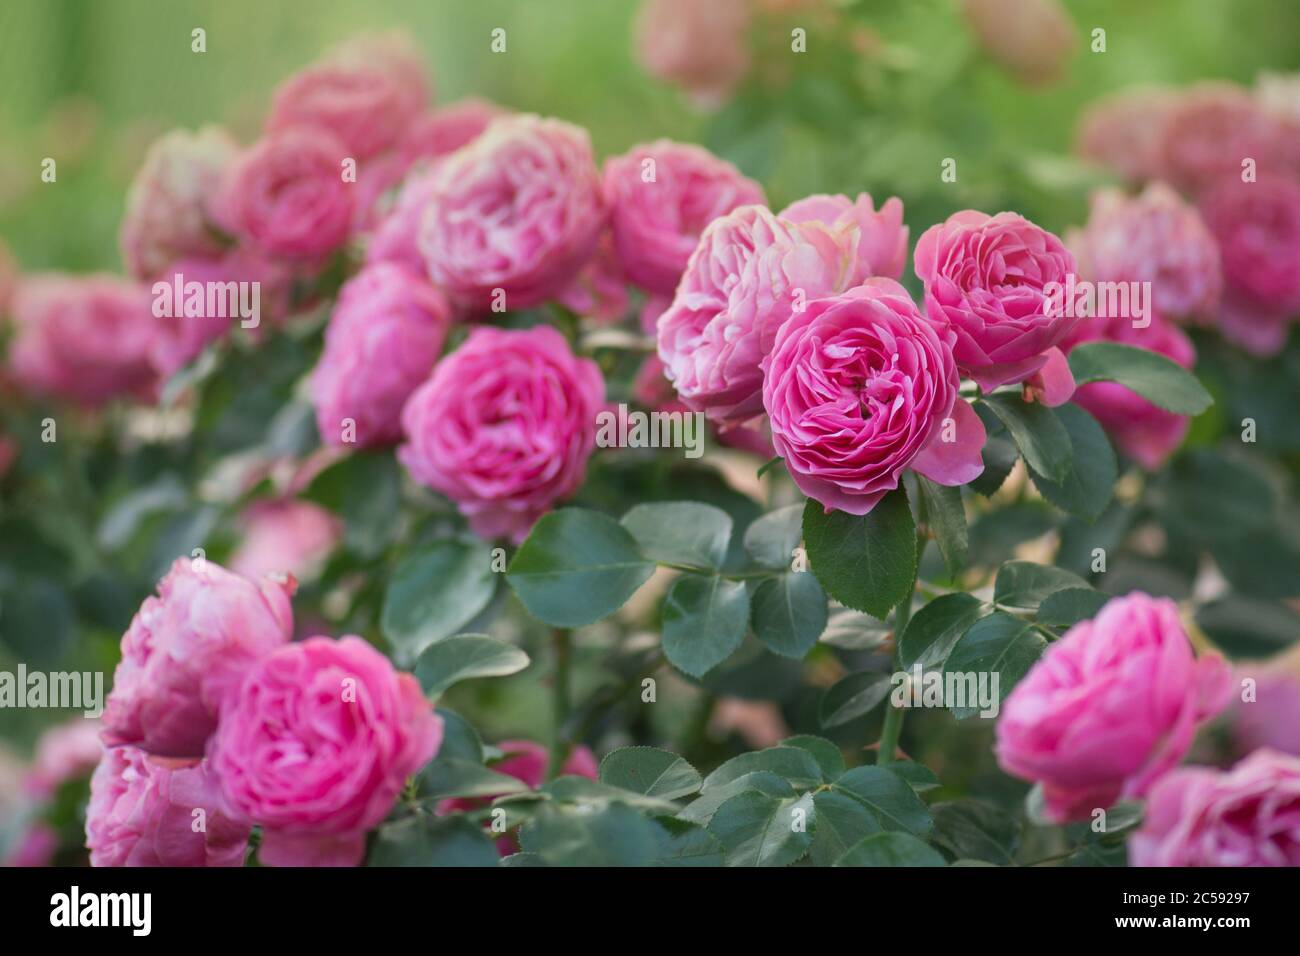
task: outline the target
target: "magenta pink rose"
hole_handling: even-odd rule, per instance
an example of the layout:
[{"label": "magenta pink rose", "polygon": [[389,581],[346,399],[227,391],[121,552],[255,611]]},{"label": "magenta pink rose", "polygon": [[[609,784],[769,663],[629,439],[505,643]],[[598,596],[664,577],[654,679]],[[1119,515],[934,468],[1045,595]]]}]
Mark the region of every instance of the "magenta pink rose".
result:
[{"label": "magenta pink rose", "polygon": [[771,423],[773,443],[799,489],[831,510],[864,515],[899,484],[903,471],[910,467],[944,485],[962,485],[984,470],[980,454],[985,435],[981,420],[958,395],[959,379],[950,348],[951,332],[943,337],[925,320],[900,284],[880,277],[839,296],[815,300],[780,327],[773,350],[764,361],[763,402]]},{"label": "magenta pink rose", "polygon": [[845,290],[855,267],[851,251],[821,222],[793,223],[778,218],[762,206],[743,206],[709,224],[690,259],[671,305],[658,319],[658,353],[681,399],[692,409],[705,412],[712,420],[724,423],[741,423],[761,413],[763,376],[759,365],[772,348],[779,327],[806,302]]},{"label": "magenta pink rose", "polygon": [[1215,653],[1196,658],[1173,601],[1136,592],[1109,601],[1093,619],[1079,622],[1051,646],[1005,699],[997,729],[996,755],[1001,768],[1015,776],[1042,784],[1047,814],[1058,822],[1086,819],[1095,808],[1107,808],[1120,799],[1145,796],[1154,781],[1175,766],[1187,752],[1198,724],[1225,708],[1230,690],[1230,671]]},{"label": "magenta pink rose", "polygon": [[1186,767],[1171,772],[1158,781],[1151,790],[1142,827],[1128,839],[1131,866],[1224,867],[1300,867],[1300,758],[1265,749],[1255,752],[1226,772],[1204,767]]},{"label": "magenta pink rose", "polygon": [[496,119],[480,137],[436,164],[433,183],[420,226],[419,243],[431,278],[456,302],[474,310],[528,308],[563,291],[592,256],[606,219],[599,178],[586,131],[570,124],[527,114]]},{"label": "magenta pink rose", "polygon": [[343,160],[348,157],[347,148],[326,129],[302,126],[271,132],[241,155],[226,173],[216,202],[218,218],[222,225],[255,247],[270,254],[292,260],[317,260],[342,245],[347,238],[353,210],[355,184],[343,180]]},{"label": "magenta pink rose", "polygon": [[118,237],[123,261],[129,274],[143,282],[157,277],[177,261],[220,257],[226,246],[215,232],[212,203],[223,174],[238,155],[238,146],[225,130],[207,126],[196,132],[174,130],[153,143],[127,194],[126,209]]},{"label": "magenta pink rose", "polygon": [[288,498],[256,502],[243,511],[239,519],[242,535],[238,546],[229,558],[230,569],[236,573],[255,580],[268,575],[286,575],[300,581],[309,581],[317,576],[326,558],[334,551],[342,537],[342,522],[332,512],[308,501]]},{"label": "magenta pink rose", "polygon": [[260,660],[248,672],[210,747],[210,761],[228,803],[264,830],[258,859],[269,865],[354,866],[362,860],[366,832],[386,818],[409,777],[434,757],[442,741],[443,726],[412,675],[397,672],[385,656],[358,636],[346,636],[339,640],[319,636],[283,646]]},{"label": "magenta pink rose", "polygon": [[643,0],[634,25],[635,52],[639,62],[650,75],[680,87],[691,95],[701,106],[716,107],[727,99],[745,76],[750,66],[749,34],[751,14],[748,0],[711,0],[707,4],[691,0]]},{"label": "magenta pink rose", "polygon": [[595,362],[575,357],[562,335],[547,325],[510,331],[488,327],[476,328],[457,350],[440,361],[429,380],[416,390],[401,413],[407,442],[398,448],[398,458],[415,480],[454,500],[476,533],[487,539],[505,535],[520,542],[540,515],[578,490],[585,477],[586,464],[595,446],[596,418],[604,403],[604,380]]},{"label": "magenta pink rose", "polygon": [[615,248],[630,280],[650,293],[671,296],[706,225],[742,205],[766,203],[762,186],[742,175],[736,167],[697,146],[658,140],[606,160],[603,177],[606,201],[610,208]]},{"label": "magenta pink rose", "polygon": [[151,313],[151,297],[148,288],[108,275],[73,276],[43,273],[21,279],[12,302],[13,336],[9,351],[9,364],[15,380],[22,388],[41,394],[66,398],[90,406],[97,406],[111,398],[128,395],[151,402],[156,397],[159,379],[149,359],[158,329]]},{"label": "magenta pink rose", "polygon": [[850,254],[855,266],[848,282],[850,286],[860,284],[869,278],[877,276],[897,280],[901,277],[907,258],[908,229],[903,223],[903,206],[901,200],[892,196],[876,211],[870,194],[860,193],[855,201],[843,195],[813,195],[797,201],[778,213],[780,218],[793,222],[818,222],[828,227]]},{"label": "magenta pink rose", "polygon": [[248,824],[231,816],[225,808],[208,763],[197,760],[177,760],[154,757],[135,747],[123,746],[108,749],[92,777],[86,817],[86,842],[92,867],[236,867],[243,864],[251,829]]},{"label": "magenta pink rose", "polygon": [[291,639],[293,626],[290,598],[295,584],[266,578],[257,584],[204,559],[179,558],[158,585],[158,596],[147,597],[121,641],[122,655],[105,708],[103,739],[110,746],[129,744],[163,757],[199,757],[217,724],[220,711],[254,661]]},{"label": "magenta pink rose", "polygon": [[[1051,282],[1064,284],[1068,276],[1077,272],[1074,258],[1058,237],[1016,214],[1007,211],[993,216],[967,209],[928,229],[919,239],[914,254],[915,272],[924,284],[926,312],[932,322],[957,334],[954,352],[960,372],[973,379],[986,393],[1001,385],[1031,380],[1036,375],[1069,368],[1062,363],[1049,362],[1057,345],[1069,334],[1077,319],[1054,314],[1049,302]],[[1071,387],[1062,390],[1047,382],[1047,392],[1068,398]]]},{"label": "magenta pink rose", "polygon": [[451,322],[448,307],[441,293],[420,276],[392,263],[369,265],[344,285],[326,331],[323,354],[311,377],[311,394],[322,442],[342,448],[350,444],[366,447],[395,443],[402,437],[401,410],[409,395],[426,380],[441,352]]},{"label": "magenta pink rose", "polygon": [[99,762],[104,749],[100,738],[101,726],[99,719],[77,717],[45,731],[38,740],[33,762],[24,779],[24,790],[33,797],[44,800],[52,798],[60,786],[66,782],[89,774]]}]

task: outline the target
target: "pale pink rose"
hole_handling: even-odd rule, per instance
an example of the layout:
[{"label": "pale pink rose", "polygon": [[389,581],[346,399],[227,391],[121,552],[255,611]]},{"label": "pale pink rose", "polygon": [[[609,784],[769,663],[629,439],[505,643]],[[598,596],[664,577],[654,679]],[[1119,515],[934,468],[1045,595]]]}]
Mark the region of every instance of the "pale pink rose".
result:
[{"label": "pale pink rose", "polygon": [[288,575],[299,581],[309,581],[317,576],[325,560],[335,549],[342,537],[342,523],[332,512],[308,501],[285,499],[257,502],[245,509],[239,520],[242,531],[239,545],[229,558],[230,569],[250,579],[258,579],[268,575]]},{"label": "pale pink rose", "polygon": [[73,276],[50,273],[22,278],[12,302],[14,336],[9,348],[9,365],[18,386],[37,393],[66,398],[94,407],[111,398],[126,395],[149,401],[156,397],[159,378],[149,360],[157,329],[151,313],[151,297],[148,288],[105,274]]},{"label": "pale pink rose", "polygon": [[855,266],[848,285],[857,285],[869,278],[876,276],[900,280],[907,258],[908,228],[903,223],[903,206],[900,199],[891,197],[876,211],[870,194],[860,193],[854,201],[843,195],[813,195],[797,201],[778,213],[779,218],[793,222],[819,222],[827,227],[848,251]]},{"label": "pale pink rose", "polygon": [[507,536],[520,542],[539,516],[577,491],[585,478],[586,464],[595,446],[596,418],[604,403],[604,380],[595,362],[575,357],[562,335],[547,325],[524,330],[476,328],[459,348],[438,363],[430,379],[411,396],[401,414],[407,442],[398,448],[398,458],[416,481],[442,493],[455,502],[476,533],[485,538]]},{"label": "pale pink rose", "polygon": [[384,262],[368,266],[343,285],[326,331],[322,356],[311,377],[311,395],[322,441],[330,445],[367,447],[394,443],[402,439],[401,410],[409,395],[428,378],[441,352],[452,319],[442,294],[419,275],[395,264]]},{"label": "pale pink rose", "polygon": [[86,840],[92,867],[235,867],[243,865],[251,827],[226,811],[208,763],[197,760],[177,760],[153,757],[136,747],[122,746],[108,749],[92,777],[86,817]]},{"label": "pale pink rose", "polygon": [[1300,758],[1262,748],[1226,771],[1202,767],[1185,767],[1167,774],[1152,787],[1142,827],[1129,838],[1130,866],[1223,867],[1300,867]]},{"label": "pale pink rose", "polygon": [[1084,112],[1078,126],[1075,149],[1078,154],[1112,170],[1130,183],[1158,177],[1160,168],[1161,137],[1165,120],[1179,100],[1180,94],[1174,87],[1132,87],[1100,99]]},{"label": "pale pink rose", "polygon": [[1033,379],[1036,374],[1061,369],[1047,360],[1078,320],[1050,308],[1048,284],[1065,283],[1068,276],[1077,272],[1074,258],[1058,237],[1014,213],[1004,212],[993,216],[967,209],[928,229],[917,242],[913,265],[925,288],[926,313],[932,322],[957,334],[954,352],[959,369],[987,392],[999,386]]},{"label": "pale pink rose", "polygon": [[1164,183],[1150,183],[1140,195],[1131,198],[1112,188],[1093,194],[1088,224],[1070,239],[1070,246],[1077,258],[1081,274],[1092,281],[1151,282],[1152,304],[1157,312],[1172,320],[1205,321],[1215,314],[1222,292],[1222,267],[1218,245],[1197,210]]},{"label": "pale pink rose", "polygon": [[385,262],[395,263],[418,275],[427,275],[427,267],[419,246],[420,225],[425,211],[434,192],[435,180],[432,169],[417,169],[405,180],[392,207],[380,221],[371,234],[366,247],[366,264]]},{"label": "pale pink rose", "polygon": [[1276,669],[1258,669],[1242,666],[1238,668],[1238,678],[1254,678],[1254,700],[1244,701],[1237,697],[1230,712],[1231,734],[1235,752],[1241,756],[1265,747],[1300,757],[1300,675]]},{"label": "pale pink rose", "polygon": [[1157,162],[1157,175],[1182,190],[1196,191],[1234,181],[1240,182],[1244,160],[1253,159],[1260,175],[1276,173],[1275,164],[1285,163],[1286,140],[1280,127],[1263,109],[1249,91],[1234,84],[1208,80],[1184,89],[1161,123]]},{"label": "pale pink rose", "polygon": [[971,30],[986,53],[1020,81],[1031,86],[1046,86],[1061,79],[1067,63],[1076,51],[1079,42],[1073,19],[1059,0],[962,0],[962,11]]},{"label": "pale pink rose", "polygon": [[158,596],[147,597],[121,641],[122,655],[103,714],[103,740],[110,746],[129,744],[164,757],[198,757],[216,727],[220,711],[254,661],[291,639],[293,626],[290,599],[295,583],[266,578],[257,584],[202,558],[178,558],[158,586]]},{"label": "pale pink rose", "polygon": [[778,329],[802,303],[845,290],[855,266],[851,254],[825,226],[817,222],[799,224],[780,220],[763,206],[743,206],[714,221],[706,229],[690,259],[671,306],[658,318],[658,352],[681,399],[694,410],[704,411],[713,421],[728,423],[744,422],[762,412],[762,361],[772,348]]},{"label": "pale pink rose", "polygon": [[556,301],[579,316],[601,324],[609,324],[619,321],[628,311],[630,303],[627,279],[620,261],[614,250],[611,235],[607,232],[602,234],[595,253],[570,285],[556,296]]},{"label": "pale pink rose", "polygon": [[269,865],[354,866],[363,858],[366,832],[385,819],[409,778],[434,757],[442,741],[443,726],[412,675],[397,672],[386,657],[358,636],[316,637],[283,646],[260,660],[249,670],[210,747],[210,762],[229,804],[264,830],[258,860]]},{"label": "pale pink rose", "polygon": [[295,260],[317,260],[346,242],[354,206],[354,185],[343,180],[343,160],[348,157],[348,149],[325,128],[303,126],[271,132],[246,151],[230,166],[219,190],[215,213],[221,225],[256,247],[272,255]]},{"label": "pale pink rose", "polygon": [[97,718],[76,717],[64,723],[56,725],[43,733],[37,743],[33,762],[24,779],[24,790],[31,796],[44,800],[50,799],[65,782],[88,775],[98,763],[104,748],[100,738],[101,724]]},{"label": "pale pink rose", "polygon": [[344,147],[335,165],[346,155],[360,162],[395,146],[408,126],[419,116],[429,99],[429,82],[415,52],[392,38],[360,38],[329,57],[291,76],[276,92],[265,126],[268,134],[303,126],[318,127],[331,133]]},{"label": "pale pink rose", "polygon": [[943,485],[962,485],[984,470],[980,453],[986,436],[980,419],[958,394],[959,380],[951,349],[952,333],[938,333],[917,309],[902,286],[892,280],[878,277],[839,296],[815,300],[780,327],[772,353],[764,360],[763,403],[770,419],[773,444],[800,490],[830,510],[864,515],[900,483],[903,471],[910,467]]},{"label": "pale pink rose", "polygon": [[[496,306],[512,310],[533,306],[563,291],[592,256],[606,219],[599,177],[586,131],[562,121],[520,114],[496,119],[482,135],[435,166],[431,193],[420,225],[419,244],[432,279],[458,304],[484,311]],[[497,302],[496,289],[504,293],[504,302]]]},{"label": "pale pink rose", "polygon": [[702,233],[713,220],[743,205],[766,203],[762,186],[742,175],[736,167],[696,145],[660,140],[634,148],[605,162],[603,177],[605,197],[610,209],[615,248],[629,279],[649,293],[671,296]]},{"label": "pale pink rose", "polygon": [[1059,822],[1087,819],[1094,809],[1111,807],[1117,800],[1145,796],[1154,781],[1172,769],[1186,754],[1198,725],[1226,707],[1232,677],[1223,659],[1213,653],[1196,658],[1174,601],[1135,592],[1109,601],[1093,619],[1079,622],[1050,647],[1004,700],[997,728],[996,756],[1001,767],[1013,776],[1042,783],[1047,815]]},{"label": "pale pink rose", "polygon": [[125,211],[119,235],[120,251],[128,273],[141,281],[153,280],[178,260],[219,258],[227,245],[217,233],[211,205],[223,176],[238,154],[238,146],[228,133],[217,127],[205,127],[196,132],[174,130],[153,143],[128,192]]},{"label": "pale pink rose", "polygon": [[637,60],[650,75],[683,88],[700,106],[715,107],[725,101],[745,77],[750,65],[749,35],[751,15],[748,0],[712,0],[704,4],[696,0],[643,0],[634,23],[634,43]]}]

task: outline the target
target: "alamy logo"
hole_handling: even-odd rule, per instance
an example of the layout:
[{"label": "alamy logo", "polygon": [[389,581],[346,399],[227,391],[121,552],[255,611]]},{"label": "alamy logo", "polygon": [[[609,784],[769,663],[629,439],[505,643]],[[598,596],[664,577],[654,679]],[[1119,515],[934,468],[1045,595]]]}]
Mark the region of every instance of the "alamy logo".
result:
[{"label": "alamy logo", "polygon": [[104,676],[102,672],[54,672],[28,671],[24,663],[18,663],[16,672],[0,671],[0,708],[65,709],[80,709],[88,717],[99,717],[103,711],[103,694]]},{"label": "alamy logo", "polygon": [[628,448],[683,448],[685,458],[694,459],[702,456],[705,427],[705,418],[703,412],[630,411],[626,404],[619,404],[617,410],[603,410],[597,414],[597,446],[603,448],[615,447]]},{"label": "alamy logo", "polygon": [[152,289],[154,298],[152,312],[155,317],[239,318],[242,328],[256,328],[260,323],[260,282],[254,281],[186,281],[182,272],[176,272],[170,282],[161,280],[154,283]]},{"label": "alamy logo", "polygon": [[151,893],[80,893],[78,886],[73,885],[69,893],[56,893],[51,898],[50,925],[56,927],[131,927],[135,936],[149,936],[151,929]]},{"label": "alamy logo", "polygon": [[1076,280],[1074,273],[1068,273],[1065,283],[1049,282],[1043,286],[1044,301],[1043,311],[1048,317],[1115,318],[1130,318],[1134,329],[1147,328],[1151,323],[1152,290],[1150,281],[1136,281],[1094,282],[1087,280]]},{"label": "alamy logo", "polygon": [[976,710],[981,718],[996,718],[1000,709],[1000,674],[995,672],[924,671],[918,663],[909,671],[896,672],[891,677],[891,705],[901,708],[918,707],[953,708]]}]

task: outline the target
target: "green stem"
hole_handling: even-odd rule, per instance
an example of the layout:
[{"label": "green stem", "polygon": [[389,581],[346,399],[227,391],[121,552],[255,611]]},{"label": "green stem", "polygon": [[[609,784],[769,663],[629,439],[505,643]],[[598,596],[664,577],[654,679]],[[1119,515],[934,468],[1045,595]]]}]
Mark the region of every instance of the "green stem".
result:
[{"label": "green stem", "polygon": [[566,738],[564,728],[570,716],[570,680],[571,630],[556,627],[552,631],[552,641],[555,661],[553,677],[554,732],[547,778],[557,777],[568,755],[569,742]]}]

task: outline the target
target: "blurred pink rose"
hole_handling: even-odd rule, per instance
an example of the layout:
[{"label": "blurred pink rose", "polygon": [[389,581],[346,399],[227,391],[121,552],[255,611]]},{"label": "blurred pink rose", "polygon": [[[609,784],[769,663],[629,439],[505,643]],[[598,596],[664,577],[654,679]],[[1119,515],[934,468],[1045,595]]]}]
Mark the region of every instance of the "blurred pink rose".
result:
[{"label": "blurred pink rose", "polygon": [[238,154],[238,145],[223,129],[208,126],[196,131],[174,130],[153,143],[128,192],[119,237],[122,258],[128,273],[141,281],[154,280],[178,260],[220,258],[226,245],[216,233],[211,205],[223,176]]},{"label": "blurred pink rose", "polygon": [[353,208],[355,184],[343,180],[343,160],[348,156],[346,147],[325,129],[316,127],[296,127],[270,133],[243,153],[226,173],[216,202],[218,219],[224,227],[265,252],[288,259],[316,260],[342,245],[347,239]]},{"label": "blurred pink rose", "polygon": [[476,533],[485,538],[507,536],[520,542],[539,516],[578,490],[585,478],[586,464],[595,446],[596,416],[603,406],[605,385],[599,369],[593,361],[575,357],[561,334],[547,325],[524,330],[474,329],[460,347],[438,363],[430,379],[411,396],[401,415],[407,442],[398,448],[398,458],[414,479],[454,500]]},{"label": "blurred pink rose", "polygon": [[861,192],[855,201],[843,195],[813,195],[797,201],[780,212],[778,217],[793,222],[818,222],[826,226],[849,251],[855,266],[848,282],[850,286],[858,285],[869,278],[878,276],[896,280],[900,279],[907,259],[908,228],[903,223],[903,206],[900,199],[891,196],[876,212],[871,195]]},{"label": "blurred pink rose", "polygon": [[100,738],[101,722],[96,718],[77,717],[46,730],[38,740],[33,762],[24,779],[24,789],[31,796],[44,800],[51,799],[65,782],[90,774],[99,761],[104,749]]},{"label": "blurred pink rose", "polygon": [[745,206],[715,220],[705,230],[687,266],[672,304],[658,319],[658,352],[681,399],[692,409],[702,411],[718,422],[740,423],[762,413],[762,374],[759,364],[772,348],[778,329],[803,303],[844,290],[854,269],[852,254],[826,226],[816,222],[800,224],[780,220],[763,206]]},{"label": "blurred pink rose", "polygon": [[1253,668],[1243,665],[1238,668],[1238,678],[1252,677],[1256,681],[1253,700],[1243,702],[1238,695],[1230,713],[1231,734],[1236,754],[1243,755],[1265,747],[1300,757],[1300,675],[1281,670]]},{"label": "blurred pink rose", "polygon": [[1079,40],[1072,17],[1059,0],[962,0],[962,10],[968,25],[987,54],[1023,83],[1032,86],[1046,86],[1061,79],[1067,62],[1075,53]]},{"label": "blurred pink rose", "polygon": [[418,162],[436,161],[473,142],[486,130],[493,120],[508,115],[510,111],[487,100],[471,97],[442,106],[415,119],[407,128],[398,144],[397,151],[406,169]]},{"label": "blurred pink rose", "polygon": [[1248,91],[1234,84],[1216,81],[1207,81],[1183,89],[1161,123],[1156,174],[1181,189],[1195,192],[1241,179],[1244,159],[1253,159],[1261,176],[1275,171],[1275,164],[1285,163],[1285,132]]},{"label": "blurred pink rose", "polygon": [[1085,111],[1079,123],[1075,147],[1078,154],[1114,171],[1129,182],[1137,182],[1159,176],[1161,135],[1165,120],[1179,99],[1179,92],[1171,87],[1133,87],[1098,100]]},{"label": "blurred pink rose", "polygon": [[434,757],[442,741],[443,726],[412,675],[396,672],[387,658],[360,637],[346,636],[337,641],[320,636],[285,645],[258,661],[246,676],[235,701],[225,713],[210,749],[210,762],[229,804],[264,829],[258,859],[269,865],[354,866],[362,860],[366,832],[385,819],[409,777]]},{"label": "blurred pink rose", "polygon": [[615,248],[630,280],[650,293],[671,296],[705,227],[717,218],[742,205],[766,203],[762,186],[742,175],[736,167],[695,145],[660,140],[634,148],[605,162],[603,175],[605,199],[610,208]]},{"label": "blurred pink rose", "polygon": [[86,813],[86,840],[92,867],[242,867],[251,829],[248,824],[233,818],[225,809],[208,764],[197,760],[183,761],[152,757],[136,747],[124,746],[108,749],[91,779],[91,794]]},{"label": "blurred pink rose", "polygon": [[392,209],[382,218],[370,236],[366,249],[366,263],[392,262],[417,275],[427,275],[427,267],[418,242],[421,221],[436,186],[432,169],[418,169],[407,178],[398,193]]},{"label": "blurred pink rose", "polygon": [[1076,255],[1081,274],[1090,280],[1116,282],[1150,282],[1154,310],[1172,320],[1208,320],[1214,316],[1222,291],[1222,268],[1218,246],[1196,209],[1165,184],[1151,182],[1140,195],[1131,198],[1112,188],[1093,194],[1089,219],[1085,228],[1069,238],[1071,250]]},{"label": "blurred pink rose", "polygon": [[1187,767],[1172,771],[1157,782],[1151,790],[1142,827],[1128,839],[1131,866],[1222,867],[1300,867],[1300,758],[1265,749],[1254,752],[1227,772],[1203,767]]},{"label": "blurred pink rose", "polygon": [[[431,277],[455,302],[483,311],[499,304],[512,311],[535,305],[563,291],[592,256],[606,219],[598,174],[586,130],[558,120],[522,115],[498,118],[473,142],[445,158],[434,170],[431,191],[420,226],[419,243]],[[496,289],[504,291],[504,303],[494,302]]]},{"label": "blurred pink rose", "polygon": [[993,216],[967,209],[928,229],[919,239],[914,254],[915,272],[924,284],[926,312],[931,321],[956,333],[954,352],[959,369],[987,392],[1001,385],[1031,380],[1036,374],[1055,371],[1050,354],[1069,333],[1078,319],[1048,314],[1048,295],[1043,288],[1050,283],[1061,283],[1077,271],[1074,258],[1058,237],[1016,214],[1007,211]]},{"label": "blurred pink rose", "polygon": [[1225,708],[1230,690],[1230,671],[1215,653],[1196,658],[1173,601],[1136,592],[1109,601],[1093,619],[1078,623],[1048,649],[1005,699],[997,729],[996,756],[1001,767],[1012,775],[1042,784],[1047,813],[1058,822],[1087,819],[1093,809],[1110,807],[1119,799],[1145,796],[1154,781],[1172,769],[1187,752],[1198,724]]},{"label": "blurred pink rose", "polygon": [[151,298],[148,288],[108,275],[71,276],[58,274],[40,274],[22,278],[12,303],[14,337],[9,349],[9,365],[19,386],[37,393],[68,398],[92,407],[114,397],[127,394],[150,402],[157,395],[158,377],[149,359],[157,331],[151,312]]},{"label": "blurred pink rose", "polygon": [[678,86],[690,94],[701,106],[716,107],[728,98],[747,73],[750,65],[749,35],[751,15],[748,0],[712,0],[704,4],[696,0],[643,0],[634,23],[634,42],[637,59],[651,76]]},{"label": "blurred pink rose", "polygon": [[267,577],[257,584],[204,559],[179,558],[158,585],[158,596],[146,598],[121,641],[122,655],[105,708],[103,739],[109,745],[130,744],[164,757],[196,757],[202,755],[209,736],[216,730],[219,712],[254,661],[291,639],[293,626],[290,599],[295,584],[290,578],[285,584]]},{"label": "blurred pink rose", "polygon": [[[780,327],[773,350],[764,361],[763,402],[771,423],[773,443],[799,489],[826,508],[864,515],[900,483],[903,471],[910,467],[943,485],[963,485],[984,471],[980,453],[986,436],[980,419],[958,394],[959,378],[950,348],[952,333],[939,334],[922,316],[902,286],[890,279],[876,278],[840,296],[815,300]],[[951,438],[943,441],[945,423],[951,423]]]},{"label": "blurred pink rose", "polygon": [[239,545],[229,558],[230,569],[236,573],[255,580],[268,575],[287,575],[301,581],[308,581],[317,576],[324,561],[333,551],[342,537],[342,522],[332,513],[312,502],[290,499],[257,501],[243,511],[239,518],[242,534]]},{"label": "blurred pink rose", "polygon": [[45,867],[52,866],[59,848],[59,835],[52,827],[40,822],[27,824],[10,848],[8,855],[0,862],[0,866],[19,868]]},{"label": "blurred pink rose", "polygon": [[570,285],[557,296],[556,301],[579,316],[601,324],[615,323],[627,314],[630,303],[627,280],[621,263],[614,251],[610,234],[606,232],[601,235],[595,253]]},{"label": "blurred pink rose", "polygon": [[410,394],[427,379],[441,352],[451,320],[443,295],[423,278],[394,263],[378,263],[366,267],[343,285],[325,334],[324,350],[311,378],[311,394],[321,438],[326,444],[342,447],[352,444],[362,447],[390,444],[402,439],[401,409]]},{"label": "blurred pink rose", "polygon": [[686,406],[678,399],[672,384],[665,375],[665,365],[657,354],[651,354],[644,359],[635,377],[633,385],[633,395],[636,401],[650,410],[663,411],[686,411]]}]

